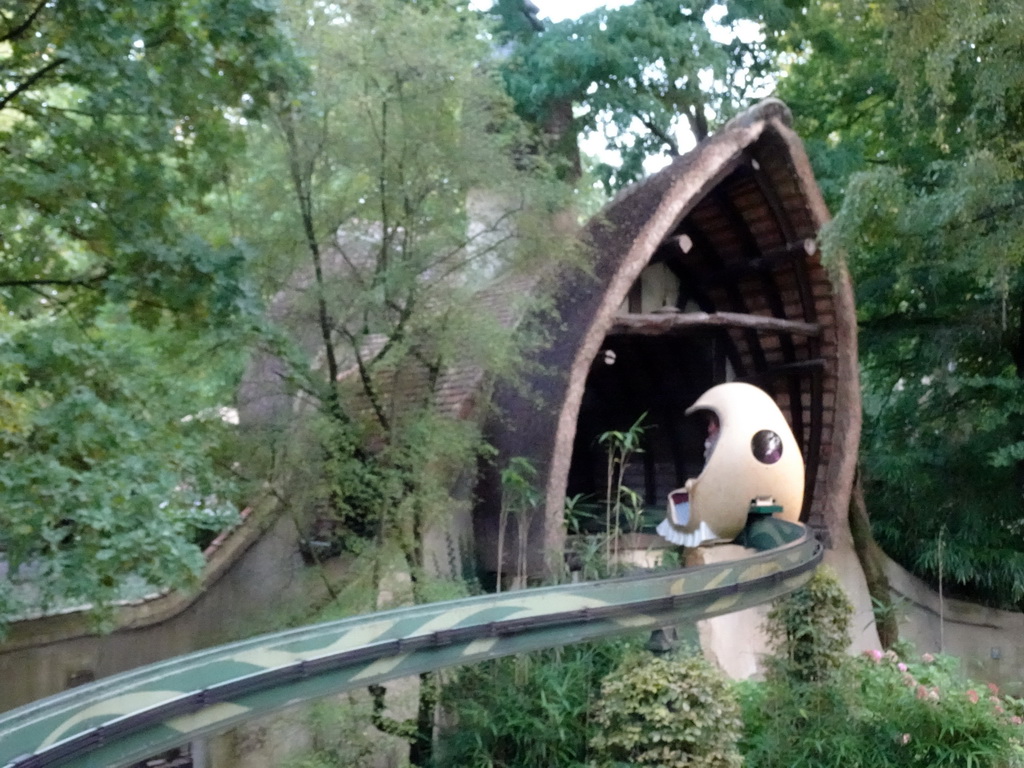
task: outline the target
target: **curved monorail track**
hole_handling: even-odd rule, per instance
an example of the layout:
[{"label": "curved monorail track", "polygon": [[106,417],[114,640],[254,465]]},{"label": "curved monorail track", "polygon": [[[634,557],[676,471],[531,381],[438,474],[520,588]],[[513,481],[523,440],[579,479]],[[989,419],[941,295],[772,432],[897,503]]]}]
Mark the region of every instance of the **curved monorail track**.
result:
[{"label": "curved monorail track", "polygon": [[36,768],[40,766],[115,766],[131,763],[295,703],[403,676],[507,655],[664,626],[684,619],[708,618],[773,600],[803,585],[823,555],[820,544],[800,525],[767,517],[748,528],[745,544],[762,551],[740,560],[683,570],[488,595],[392,610],[275,633],[174,658],[76,688],[0,715],[0,764],[6,768]]}]

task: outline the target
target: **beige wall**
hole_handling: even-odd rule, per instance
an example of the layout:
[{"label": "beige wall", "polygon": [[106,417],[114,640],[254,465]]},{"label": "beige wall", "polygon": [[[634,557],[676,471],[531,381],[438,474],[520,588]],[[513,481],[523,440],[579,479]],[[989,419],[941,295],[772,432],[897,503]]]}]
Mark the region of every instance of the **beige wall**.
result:
[{"label": "beige wall", "polygon": [[1024,614],[987,608],[960,600],[946,599],[940,602],[939,595],[926,584],[887,558],[885,569],[898,612],[900,638],[911,641],[919,652],[942,652],[960,658],[965,673],[975,681],[996,683],[1007,693],[1019,696],[1024,695]]},{"label": "beige wall", "polygon": [[[172,593],[118,609],[116,630],[103,636],[94,632],[85,613],[74,611],[13,623],[6,641],[0,644],[0,712],[66,690],[73,679],[85,682],[232,640],[281,628],[289,618],[307,618],[312,608],[329,599],[320,572],[304,564],[299,553],[297,529],[293,520],[272,503],[254,513],[209,556],[201,590],[191,595]],[[458,578],[462,559],[471,557],[472,533],[469,503],[453,504],[450,521],[427,532],[424,543],[428,570],[442,578]],[[344,584],[347,560],[343,557],[327,561],[325,574],[333,584]]]},{"label": "beige wall", "polygon": [[7,639],[0,647],[0,712],[66,689],[73,677],[85,675],[96,679],[279,625],[283,616],[318,597],[318,582],[298,554],[296,529],[288,516],[278,516],[275,523],[251,518],[210,559],[204,586],[195,596],[173,593],[118,610],[118,629],[105,636],[92,632],[87,616],[80,612],[71,612],[13,623]]},{"label": "beige wall", "polygon": [[[771,604],[766,604],[698,622],[698,632],[703,653],[732,679],[739,680],[759,676],[763,671],[762,659],[769,651],[766,637],[762,628]],[[869,595],[861,567],[848,538],[838,537],[833,548],[825,551],[824,563],[835,571],[854,608],[854,616],[851,623],[851,654],[879,647]],[[708,564],[739,559],[751,551],[733,544],[698,549],[688,565]]]}]

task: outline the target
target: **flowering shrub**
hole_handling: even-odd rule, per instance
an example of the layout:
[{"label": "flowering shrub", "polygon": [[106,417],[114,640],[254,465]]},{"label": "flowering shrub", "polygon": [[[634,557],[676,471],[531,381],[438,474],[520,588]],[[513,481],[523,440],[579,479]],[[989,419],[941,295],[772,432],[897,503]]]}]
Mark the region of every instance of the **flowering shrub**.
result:
[{"label": "flowering shrub", "polygon": [[[769,661],[770,678],[763,684],[749,683],[739,686],[746,730],[740,747],[750,768],[826,768],[830,767],[885,768],[900,766],[970,766],[1000,768],[1024,767],[1024,702],[1001,695],[996,686],[978,686],[960,677],[956,659],[928,654],[919,657],[874,649],[854,658],[834,653],[846,626],[837,614],[846,611],[826,572],[811,589],[770,613],[768,632],[776,641],[776,657]],[[824,662],[824,675],[812,666]]]},{"label": "flowering shrub", "polygon": [[928,654],[916,659],[902,658],[894,652],[871,651],[850,662],[853,681],[859,683],[864,725],[883,742],[887,736],[892,747],[888,751],[892,765],[986,765],[1001,766],[1024,765],[1021,717],[1014,712],[1019,704],[1002,696],[995,685],[979,686],[961,677],[956,659]]},{"label": "flowering shrub", "polygon": [[830,680],[819,683],[777,680],[744,686],[742,700],[746,731],[741,747],[749,766],[788,768],[799,766],[858,766],[862,768],[887,768],[891,766],[990,766],[1004,768],[1024,765],[1023,728],[1020,702],[1000,695],[998,690],[976,685],[958,676],[956,660],[945,657],[907,661],[892,653],[874,652],[851,660]]}]

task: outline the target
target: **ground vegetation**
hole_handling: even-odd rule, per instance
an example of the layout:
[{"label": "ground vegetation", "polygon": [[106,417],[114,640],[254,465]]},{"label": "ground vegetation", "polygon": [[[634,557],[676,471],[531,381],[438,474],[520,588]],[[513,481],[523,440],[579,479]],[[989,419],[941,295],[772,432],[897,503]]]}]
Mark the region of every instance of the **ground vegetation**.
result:
[{"label": "ground vegetation", "polygon": [[957,658],[915,653],[908,644],[886,651],[872,650],[854,658],[841,652],[848,647],[851,610],[834,573],[821,567],[807,586],[776,603],[765,626],[774,644],[766,681],[739,684],[744,726],[740,747],[747,766],[858,766],[867,767],[952,765],[1009,766],[1024,764],[1024,747],[1020,700],[1001,694],[996,686],[981,686],[963,677]]}]

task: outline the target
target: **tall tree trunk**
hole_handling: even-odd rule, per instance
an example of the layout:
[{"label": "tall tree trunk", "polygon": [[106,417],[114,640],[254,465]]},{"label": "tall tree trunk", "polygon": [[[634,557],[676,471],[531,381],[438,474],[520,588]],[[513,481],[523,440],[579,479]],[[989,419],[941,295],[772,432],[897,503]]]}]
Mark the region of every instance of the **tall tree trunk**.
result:
[{"label": "tall tree trunk", "polygon": [[890,585],[884,570],[884,554],[871,533],[870,522],[864,499],[860,472],[858,468],[855,478],[850,500],[849,521],[855,550],[864,572],[869,592],[873,603],[876,626],[881,644],[886,650],[899,640],[899,629],[891,594]]}]

